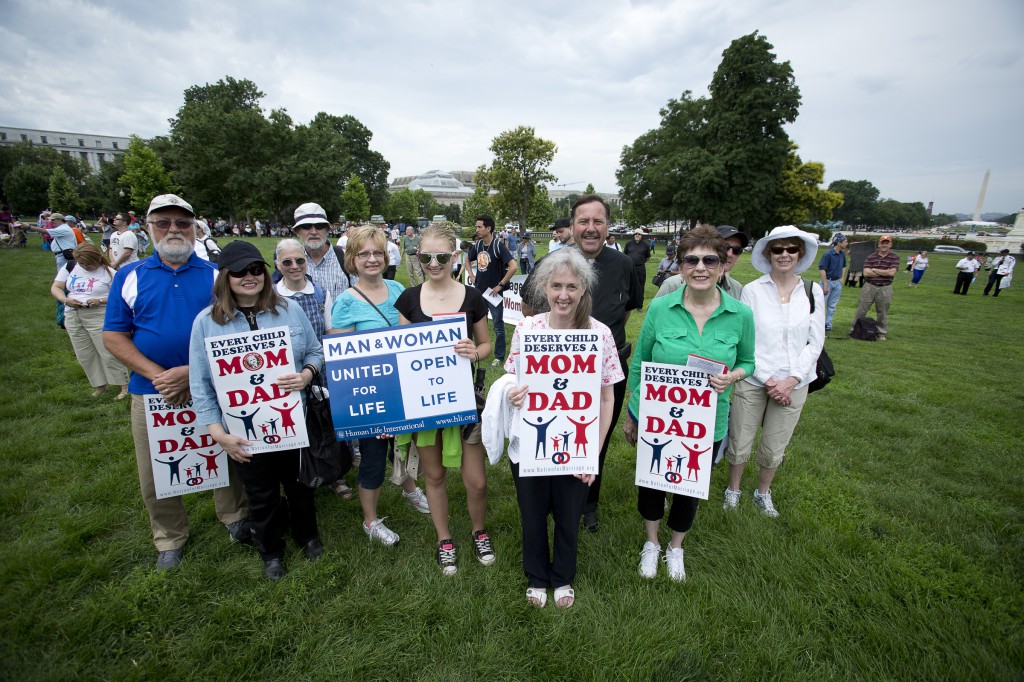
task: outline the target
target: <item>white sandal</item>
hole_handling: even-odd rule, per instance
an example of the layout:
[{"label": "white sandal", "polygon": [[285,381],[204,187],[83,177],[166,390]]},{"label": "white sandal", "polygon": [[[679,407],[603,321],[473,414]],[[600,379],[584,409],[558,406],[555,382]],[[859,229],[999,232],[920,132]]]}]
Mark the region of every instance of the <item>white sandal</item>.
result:
[{"label": "white sandal", "polygon": [[526,592],[526,598],[530,604],[538,608],[542,608],[546,605],[547,597],[547,593],[546,589],[529,587]]},{"label": "white sandal", "polygon": [[[571,585],[566,585],[566,586],[555,588],[553,593],[553,597],[555,604],[558,608],[569,608],[573,606],[574,602],[574,591]],[[563,605],[559,602],[564,598],[568,598],[569,602]]]}]

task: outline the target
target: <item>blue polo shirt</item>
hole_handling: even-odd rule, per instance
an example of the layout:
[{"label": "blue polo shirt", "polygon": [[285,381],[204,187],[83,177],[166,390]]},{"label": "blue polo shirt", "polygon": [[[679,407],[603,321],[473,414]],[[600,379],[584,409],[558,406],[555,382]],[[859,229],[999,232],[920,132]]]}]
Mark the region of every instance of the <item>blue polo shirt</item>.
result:
[{"label": "blue polo shirt", "polygon": [[[166,368],[188,365],[190,339],[193,322],[197,314],[212,303],[212,288],[217,275],[217,267],[193,253],[187,262],[175,270],[162,263],[157,254],[121,268],[114,276],[109,295],[103,331],[130,332],[135,345],[144,356]],[[138,395],[157,392],[149,379],[132,371],[129,383],[129,392]]]},{"label": "blue polo shirt", "polygon": [[834,248],[830,248],[820,260],[819,265],[819,270],[825,270],[827,278],[829,281],[839,280],[846,265],[846,256],[845,252],[836,252]]}]

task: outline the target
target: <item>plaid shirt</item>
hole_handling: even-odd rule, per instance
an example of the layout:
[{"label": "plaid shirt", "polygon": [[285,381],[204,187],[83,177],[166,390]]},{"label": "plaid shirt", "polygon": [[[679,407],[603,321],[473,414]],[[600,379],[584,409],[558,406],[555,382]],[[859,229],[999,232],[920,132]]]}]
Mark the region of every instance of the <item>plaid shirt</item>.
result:
[{"label": "plaid shirt", "polygon": [[349,279],[343,270],[332,245],[328,241],[328,248],[327,252],[318,265],[310,257],[307,261],[308,273],[312,280],[330,294],[332,299],[337,300],[340,296],[350,285]]}]

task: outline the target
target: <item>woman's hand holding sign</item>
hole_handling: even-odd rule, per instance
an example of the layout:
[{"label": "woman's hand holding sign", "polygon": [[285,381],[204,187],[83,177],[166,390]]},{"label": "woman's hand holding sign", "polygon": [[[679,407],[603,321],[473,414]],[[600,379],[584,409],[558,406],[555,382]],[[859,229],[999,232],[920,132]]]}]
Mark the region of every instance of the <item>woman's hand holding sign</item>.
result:
[{"label": "woman's hand holding sign", "polygon": [[248,463],[253,456],[243,448],[252,444],[251,442],[238,436],[232,435],[226,432],[220,423],[207,425],[210,434],[231,459],[239,463]]}]

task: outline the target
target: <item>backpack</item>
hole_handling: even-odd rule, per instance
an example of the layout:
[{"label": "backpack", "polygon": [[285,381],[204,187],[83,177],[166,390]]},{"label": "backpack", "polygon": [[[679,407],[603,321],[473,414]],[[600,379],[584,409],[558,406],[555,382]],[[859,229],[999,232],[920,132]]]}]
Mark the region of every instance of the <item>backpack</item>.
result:
[{"label": "backpack", "polygon": [[853,329],[849,335],[852,339],[868,341],[873,341],[877,340],[878,332],[877,324],[874,318],[867,317],[857,318],[854,324]]},{"label": "backpack", "polygon": [[[833,363],[823,346],[816,363],[816,376],[808,386],[808,393],[812,393],[825,387],[832,379],[835,375],[835,368]],[[808,298],[810,307],[810,311],[813,316],[816,308],[812,290],[812,282],[808,280],[804,280],[804,288]]]}]

